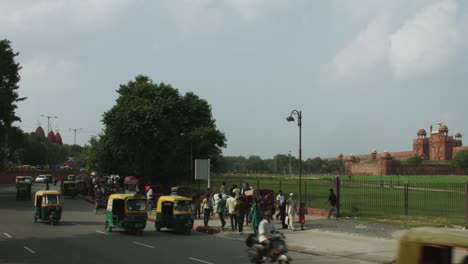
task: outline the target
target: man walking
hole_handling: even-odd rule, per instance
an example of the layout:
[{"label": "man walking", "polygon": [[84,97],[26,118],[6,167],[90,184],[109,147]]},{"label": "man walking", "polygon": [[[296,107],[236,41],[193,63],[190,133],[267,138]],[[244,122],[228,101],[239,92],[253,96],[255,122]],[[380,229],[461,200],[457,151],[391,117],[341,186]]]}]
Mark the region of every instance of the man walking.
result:
[{"label": "man walking", "polygon": [[288,227],[286,223],[285,224],[286,212],[286,205],[285,200],[286,200],[283,194],[282,190],[279,190],[276,200],[278,205],[279,211],[277,215],[276,214],[276,219],[280,218],[283,230],[284,229],[286,229]]},{"label": "man walking", "polygon": [[226,200],[222,195],[220,192],[219,195],[220,199],[219,199],[217,207],[217,211],[219,218],[221,222],[222,228],[224,228],[226,224],[226,222],[224,218],[225,211],[226,207]]},{"label": "man walking", "polygon": [[213,204],[211,199],[212,198],[207,195],[205,195],[204,199],[203,199],[201,207],[203,212],[204,212],[204,226],[207,227],[210,219],[211,211],[212,213]]},{"label": "man walking", "polygon": [[290,193],[290,197],[289,198],[286,202],[286,211],[288,218],[288,229],[295,231],[294,224],[295,216],[296,216],[298,212],[297,207],[297,203],[294,197],[294,193]]},{"label": "man walking", "polygon": [[334,195],[334,191],[332,188],[328,190],[330,191],[328,199],[324,204],[326,204],[328,201],[330,205],[329,215],[328,213],[328,219],[330,219],[330,217],[333,213],[335,219],[337,219],[337,212],[336,208],[337,198],[335,194]]},{"label": "man walking", "polygon": [[237,216],[235,210],[236,201],[235,194],[233,193],[231,193],[231,197],[228,198],[226,202],[230,219],[232,231],[238,230],[237,229]]}]

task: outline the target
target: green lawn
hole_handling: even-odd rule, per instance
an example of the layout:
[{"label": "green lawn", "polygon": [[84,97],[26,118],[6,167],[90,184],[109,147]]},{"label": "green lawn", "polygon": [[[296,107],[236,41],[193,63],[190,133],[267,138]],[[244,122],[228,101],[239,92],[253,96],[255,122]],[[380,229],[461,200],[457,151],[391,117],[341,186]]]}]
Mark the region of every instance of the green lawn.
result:
[{"label": "green lawn", "polygon": [[[467,176],[396,176],[340,176],[341,184],[341,196],[340,213],[344,216],[401,218],[399,217],[416,217],[443,218],[456,223],[464,222],[465,216],[465,205]],[[227,189],[236,183],[240,188],[243,182],[247,182],[255,189],[272,189],[276,192],[281,189],[286,194],[293,192],[299,200],[299,181],[297,175],[213,175],[211,187],[213,191],[219,190],[222,182],[226,182]],[[336,189],[336,176],[312,175],[302,175],[302,197],[309,208],[327,209],[328,205],[324,204],[327,200],[330,187]],[[202,181],[191,186],[203,192],[207,188],[207,181]],[[407,196],[405,200],[405,185],[407,185]]]}]

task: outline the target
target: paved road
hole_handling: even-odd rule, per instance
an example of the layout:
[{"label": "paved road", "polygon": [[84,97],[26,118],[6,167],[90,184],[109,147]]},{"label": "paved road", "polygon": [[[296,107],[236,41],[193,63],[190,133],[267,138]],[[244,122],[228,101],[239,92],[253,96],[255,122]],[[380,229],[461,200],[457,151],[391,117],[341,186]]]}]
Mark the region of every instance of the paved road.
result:
[{"label": "paved road", "polygon": [[[145,263],[149,260],[153,260],[158,263],[227,263],[248,263],[245,246],[242,237],[234,238],[209,235],[193,232],[193,236],[186,236],[167,231],[163,232],[155,232],[154,223],[148,222],[142,237],[118,231],[107,233],[104,228],[104,211],[93,214],[93,206],[80,199],[65,199],[64,209],[61,222],[56,226],[51,226],[47,223],[34,223],[32,201],[15,201],[15,186],[0,186],[0,259],[0,263]],[[357,261],[301,254],[290,252],[294,263],[363,263]],[[33,192],[44,186],[36,183],[33,187]]]}]

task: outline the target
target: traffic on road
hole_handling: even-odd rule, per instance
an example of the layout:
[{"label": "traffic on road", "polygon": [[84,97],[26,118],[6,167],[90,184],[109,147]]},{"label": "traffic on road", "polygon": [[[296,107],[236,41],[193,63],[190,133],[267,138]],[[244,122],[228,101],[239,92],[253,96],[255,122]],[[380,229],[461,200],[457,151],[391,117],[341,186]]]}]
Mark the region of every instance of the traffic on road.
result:
[{"label": "traffic on road", "polygon": [[[148,222],[142,231],[142,235],[138,236],[125,230],[115,229],[110,232],[105,229],[106,217],[105,209],[94,214],[94,205],[89,203],[82,199],[65,198],[63,202],[60,220],[53,225],[45,221],[35,221],[33,200],[16,200],[16,190],[14,185],[1,185],[0,190],[0,198],[2,202],[0,208],[0,263],[131,263],[152,261],[159,263],[249,263],[245,241],[246,235],[233,238],[228,236],[211,235],[204,233],[194,232],[189,236],[174,230],[167,230],[157,233],[154,222]],[[360,263],[357,261],[310,255],[290,252],[294,263]],[[44,184],[34,184],[32,188],[32,195],[45,188]],[[50,187],[52,191],[60,191],[59,185]]]}]

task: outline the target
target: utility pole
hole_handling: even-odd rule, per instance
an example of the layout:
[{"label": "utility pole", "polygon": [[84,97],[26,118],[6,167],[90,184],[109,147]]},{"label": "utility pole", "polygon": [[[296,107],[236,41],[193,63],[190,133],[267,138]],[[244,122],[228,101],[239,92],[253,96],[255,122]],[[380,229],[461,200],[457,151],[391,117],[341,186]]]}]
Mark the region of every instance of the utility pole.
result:
[{"label": "utility pole", "polygon": [[74,145],[76,145],[76,132],[79,131],[84,130],[81,128],[73,128],[75,129],[70,128],[69,130],[72,131],[74,131]]},{"label": "utility pole", "polygon": [[46,153],[45,162],[48,169],[48,140],[47,140],[49,132],[50,132],[50,119],[53,118],[58,118],[57,116],[53,116],[41,115],[42,117],[46,117],[48,121],[47,120],[47,125],[46,142]]},{"label": "utility pole", "polygon": [[53,118],[58,118],[57,116],[53,116],[41,115],[42,117],[46,117],[48,121],[47,122],[48,127],[47,125],[47,131],[46,136],[47,138],[49,131],[50,133],[50,119]]}]

